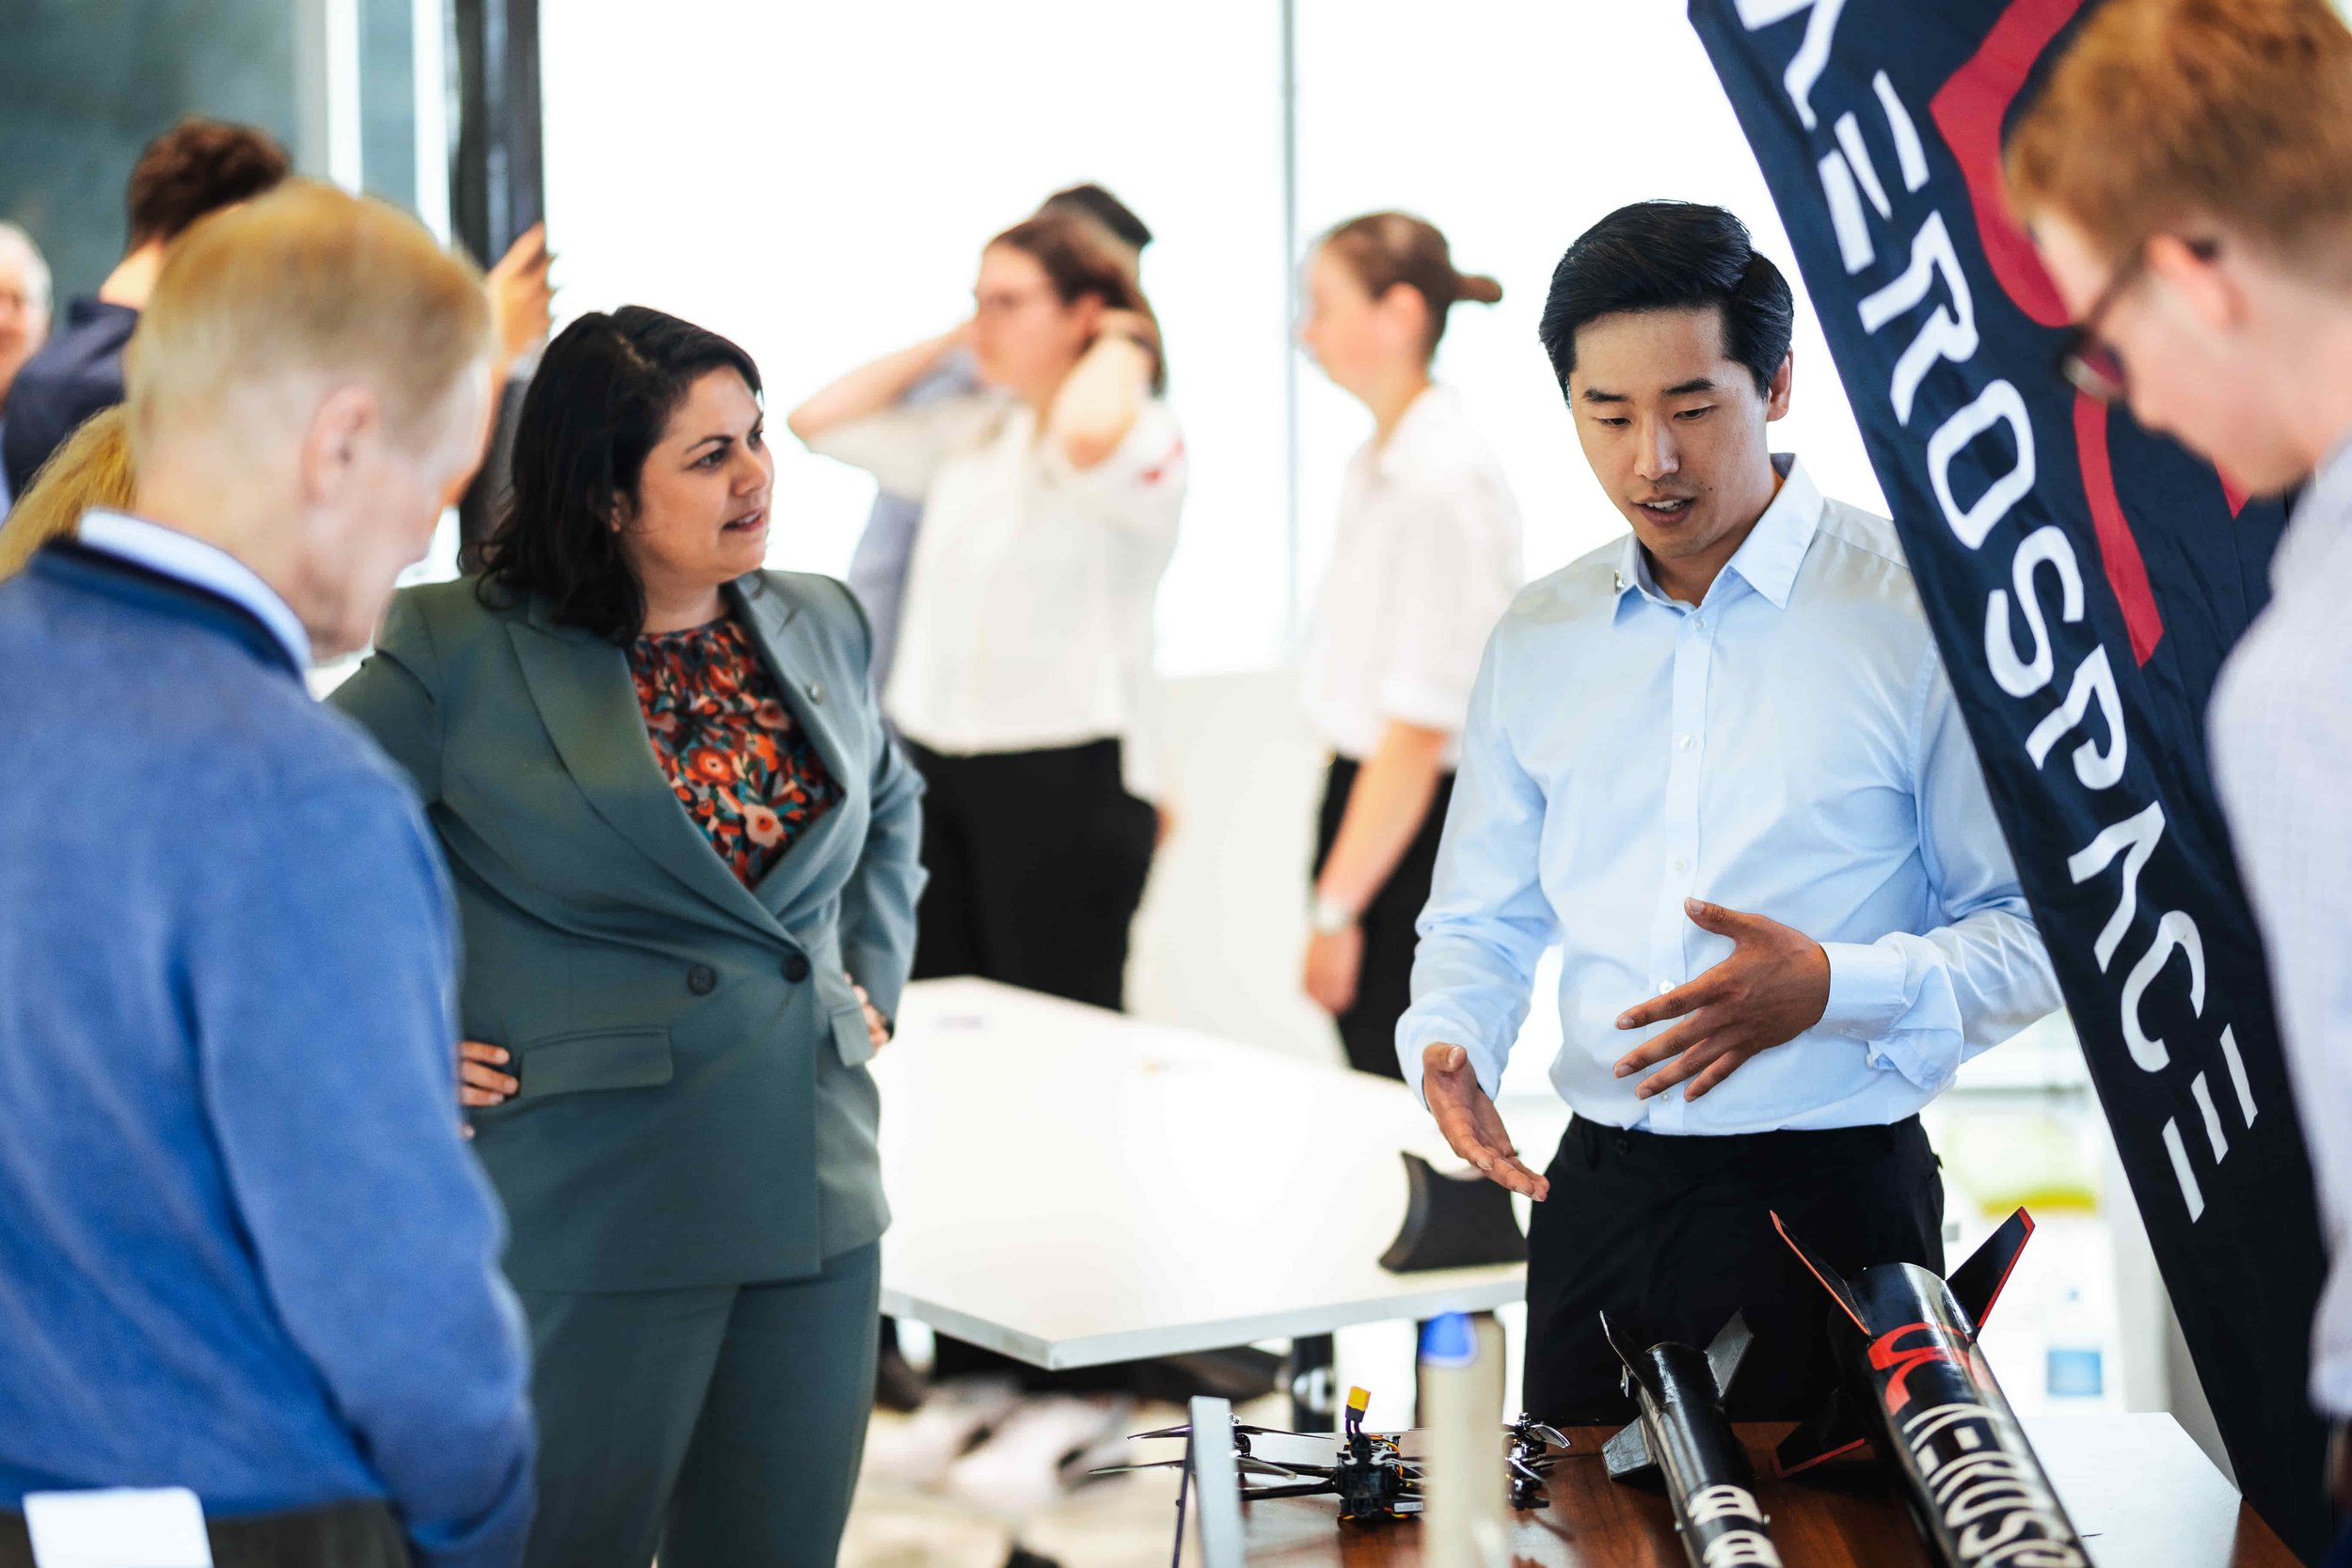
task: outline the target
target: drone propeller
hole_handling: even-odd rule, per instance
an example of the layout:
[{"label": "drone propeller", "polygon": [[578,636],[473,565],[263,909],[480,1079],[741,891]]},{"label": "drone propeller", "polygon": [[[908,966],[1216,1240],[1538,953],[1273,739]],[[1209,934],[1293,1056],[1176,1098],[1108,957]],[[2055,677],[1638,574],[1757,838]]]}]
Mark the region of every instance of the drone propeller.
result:
[{"label": "drone propeller", "polygon": [[[1283,1429],[1274,1429],[1244,1423],[1236,1419],[1231,1429],[1237,1433],[1249,1436],[1265,1435],[1277,1435],[1318,1440],[1329,1437],[1328,1433],[1305,1433]],[[1191,1427],[1187,1424],[1131,1434],[1129,1440],[1136,1441],[1152,1439],[1184,1437],[1191,1435]]]},{"label": "drone propeller", "polygon": [[[1244,1472],[1296,1479],[1329,1476],[1327,1467],[1310,1465],[1283,1465],[1249,1455],[1236,1454],[1236,1466]],[[1098,1467],[1087,1471],[1089,1478],[1105,1477],[1153,1470],[1184,1467],[1188,1462],[1180,1458],[1154,1462],[1146,1462]]]}]

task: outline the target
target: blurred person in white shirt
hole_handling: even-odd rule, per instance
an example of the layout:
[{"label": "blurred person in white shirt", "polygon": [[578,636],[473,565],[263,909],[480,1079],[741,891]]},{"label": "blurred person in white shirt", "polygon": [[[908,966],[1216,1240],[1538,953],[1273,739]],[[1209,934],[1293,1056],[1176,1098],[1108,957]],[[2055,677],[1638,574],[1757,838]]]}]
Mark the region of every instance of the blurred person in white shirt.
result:
[{"label": "blurred person in white shirt", "polygon": [[1420,217],[1390,211],[1354,218],[1327,231],[1308,260],[1301,343],[1328,377],[1372,413],[1375,431],[1346,468],[1331,562],[1320,594],[1307,654],[1304,698],[1313,731],[1331,754],[1318,828],[1311,937],[1302,974],[1305,992],[1333,1017],[1352,1068],[1401,1080],[1394,1028],[1408,1004],[1415,922],[1426,901],[1459,752],[1459,736],[1486,638],[1524,580],[1520,514],[1497,457],[1467,419],[1455,392],[1432,381],[1432,361],[1455,302],[1499,303],[1502,288],[1493,277],[1458,271],[1443,233]]},{"label": "blurred person in white shirt", "polygon": [[[1160,393],[1165,378],[1159,329],[1126,253],[1088,218],[1048,210],[999,234],[982,250],[972,318],[949,331],[852,371],[794,409],[788,426],[811,450],[871,471],[886,493],[922,498],[925,522],[916,539],[884,705],[928,783],[923,859],[930,879],[919,910],[915,978],[971,974],[1106,1007],[1121,1007],[1129,932],[1162,829],[1152,621],[1157,588],[1174,546],[1187,473],[1181,430]],[[982,385],[968,394],[910,404],[902,396],[959,351],[969,351]]]}]

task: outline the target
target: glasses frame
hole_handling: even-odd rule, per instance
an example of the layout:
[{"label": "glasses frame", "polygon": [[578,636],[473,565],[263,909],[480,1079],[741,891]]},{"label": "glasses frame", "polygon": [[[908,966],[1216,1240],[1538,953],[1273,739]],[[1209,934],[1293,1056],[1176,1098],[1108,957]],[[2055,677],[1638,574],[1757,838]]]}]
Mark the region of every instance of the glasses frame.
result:
[{"label": "glasses frame", "polygon": [[[2124,402],[2129,392],[2129,370],[2120,351],[2100,334],[2099,326],[2123,293],[2147,272],[2152,240],[2141,241],[2126,262],[2120,266],[2078,323],[2067,331],[2055,360],[2059,376],[2096,402],[2111,404]],[[2181,242],[2199,260],[2210,262],[2220,255],[2220,242],[2210,237]]]}]

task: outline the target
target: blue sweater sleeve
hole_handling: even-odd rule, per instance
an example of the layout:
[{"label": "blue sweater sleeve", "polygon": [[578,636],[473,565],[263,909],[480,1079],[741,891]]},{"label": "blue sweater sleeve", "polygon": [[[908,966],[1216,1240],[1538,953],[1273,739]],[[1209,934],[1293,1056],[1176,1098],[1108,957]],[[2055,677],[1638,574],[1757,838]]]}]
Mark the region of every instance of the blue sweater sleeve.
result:
[{"label": "blue sweater sleeve", "polygon": [[503,1568],[518,1560],[532,1511],[532,1438],[520,1312],[498,1271],[503,1220],[460,1133],[454,1089],[453,917],[447,885],[418,811],[388,771],[355,768],[307,781],[241,813],[246,841],[210,847],[246,874],[213,878],[189,934],[188,981],[203,1099],[240,1216],[274,1306],[385,1485],[421,1568]]}]

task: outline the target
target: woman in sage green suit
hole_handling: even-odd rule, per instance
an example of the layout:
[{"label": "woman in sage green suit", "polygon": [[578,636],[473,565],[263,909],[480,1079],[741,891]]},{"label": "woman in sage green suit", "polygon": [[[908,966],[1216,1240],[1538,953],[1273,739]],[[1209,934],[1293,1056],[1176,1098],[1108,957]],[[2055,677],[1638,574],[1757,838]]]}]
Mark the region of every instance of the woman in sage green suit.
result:
[{"label": "woman in sage green suit", "polygon": [[463,917],[465,1088],[476,1147],[511,1219],[507,1270],[532,1321],[540,1437],[539,1510],[527,1561],[553,1568],[747,1568],[833,1564],[858,1466],[873,1385],[880,1236],[887,1221],[876,1156],[877,1094],[866,1068],[908,974],[918,890],[919,784],[879,719],[867,672],[869,635],[853,599],[831,578],[762,571],[771,476],[754,364],[733,343],[659,312],[631,308],[578,321],[549,345],[520,414],[512,509],[489,545],[485,576],[401,594],[372,657],[332,699],[411,773],[444,848]]}]

